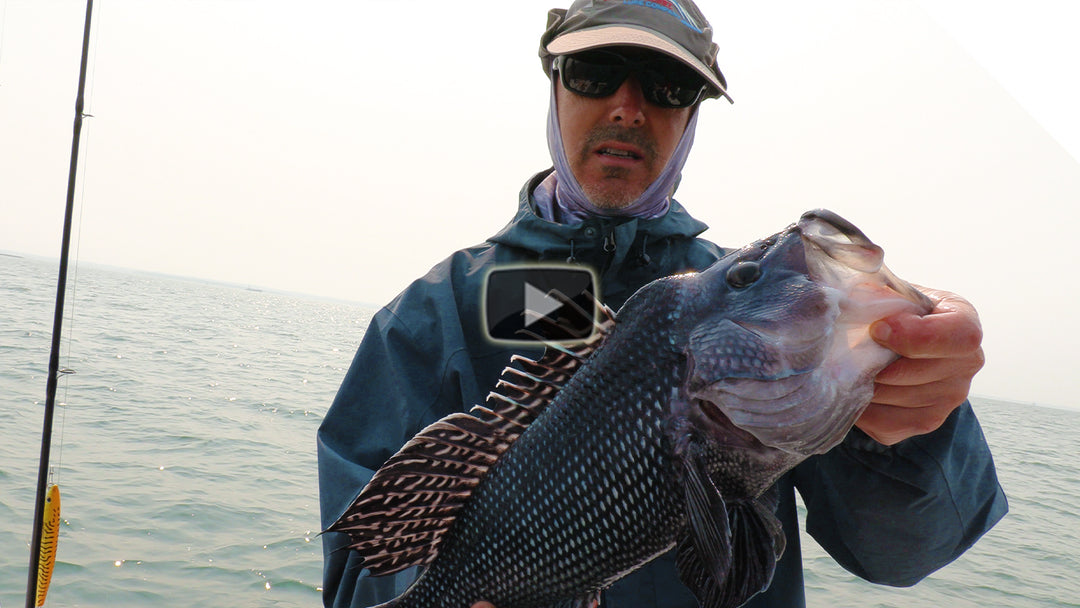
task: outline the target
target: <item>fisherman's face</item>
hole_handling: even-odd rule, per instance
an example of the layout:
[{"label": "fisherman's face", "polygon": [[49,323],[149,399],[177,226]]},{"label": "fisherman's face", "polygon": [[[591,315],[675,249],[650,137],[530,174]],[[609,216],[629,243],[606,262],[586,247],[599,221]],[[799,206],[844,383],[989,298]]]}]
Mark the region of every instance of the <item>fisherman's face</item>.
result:
[{"label": "fisherman's face", "polygon": [[593,204],[605,209],[618,209],[633,203],[661,173],[677,146],[689,121],[692,108],[665,108],[646,101],[635,75],[631,73],[614,94],[600,98],[585,97],[566,89],[560,80],[556,85],[556,101],[562,140],[570,167],[585,193]]}]

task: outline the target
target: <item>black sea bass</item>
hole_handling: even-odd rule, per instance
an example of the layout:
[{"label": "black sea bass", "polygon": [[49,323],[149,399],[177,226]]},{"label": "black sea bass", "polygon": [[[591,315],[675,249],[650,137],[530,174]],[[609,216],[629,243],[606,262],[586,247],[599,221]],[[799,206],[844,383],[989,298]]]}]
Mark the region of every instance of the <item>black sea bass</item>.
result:
[{"label": "black sea bass", "polygon": [[551,346],[539,361],[516,358],[484,405],[440,420],[418,434],[377,472],[349,509],[329,530],[347,533],[373,576],[388,574],[419,563],[428,567],[405,593],[386,606],[465,608],[484,599],[501,608],[588,606],[603,588],[676,546],[680,578],[706,608],[736,607],[767,586],[785,545],[771,489],[778,477],[809,456],[827,451],[842,440],[871,398],[874,375],[897,357],[868,338],[871,322],[900,311],[928,314],[933,303],[882,265],[883,252],[855,227],[828,210],[805,213],[796,225],[727,255],[704,272],[667,277],[644,286],[585,344],[569,348]]}]

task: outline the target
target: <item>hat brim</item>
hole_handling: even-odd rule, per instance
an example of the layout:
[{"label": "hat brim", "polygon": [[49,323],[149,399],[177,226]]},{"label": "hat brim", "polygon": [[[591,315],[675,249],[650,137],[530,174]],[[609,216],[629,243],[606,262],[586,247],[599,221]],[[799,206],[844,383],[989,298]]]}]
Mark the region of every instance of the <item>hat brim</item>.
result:
[{"label": "hat brim", "polygon": [[564,55],[601,47],[626,45],[647,48],[662,52],[681,61],[695,70],[728,101],[734,103],[726,89],[726,84],[705,64],[670,39],[650,30],[623,25],[605,25],[566,33],[557,37],[547,45],[547,51],[554,55]]}]

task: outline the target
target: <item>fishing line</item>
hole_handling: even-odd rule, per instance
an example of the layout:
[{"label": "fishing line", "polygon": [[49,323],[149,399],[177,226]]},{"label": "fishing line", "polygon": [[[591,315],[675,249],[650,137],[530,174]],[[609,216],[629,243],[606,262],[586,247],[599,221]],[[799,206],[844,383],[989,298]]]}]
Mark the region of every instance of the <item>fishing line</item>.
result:
[{"label": "fishing line", "polygon": [[[76,370],[71,367],[72,341],[77,318],[76,311],[79,269],[81,257],[81,239],[84,212],[86,205],[86,183],[89,172],[89,152],[92,142],[93,120],[83,124],[83,132],[78,165],[80,175],[77,180],[79,191],[79,203],[75,206],[74,233],[73,243],[74,247],[68,291],[72,294],[68,301],[65,317],[67,321],[64,366],[59,371],[63,380],[63,397],[61,401],[59,437],[56,453],[56,464],[50,468],[49,479],[50,484],[57,484],[62,465],[69,387],[67,376],[75,374]],[[103,23],[103,3],[99,2],[95,15],[96,27],[92,28],[87,70],[84,118],[92,118],[91,108],[93,103],[96,74],[96,56]]]}]

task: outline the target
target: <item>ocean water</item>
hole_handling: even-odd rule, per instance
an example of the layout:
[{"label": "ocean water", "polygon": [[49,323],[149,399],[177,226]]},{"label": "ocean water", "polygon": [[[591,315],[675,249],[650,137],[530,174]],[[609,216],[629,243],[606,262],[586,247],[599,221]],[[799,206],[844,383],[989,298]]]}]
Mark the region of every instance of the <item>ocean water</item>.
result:
[{"label": "ocean water", "polygon": [[[47,605],[94,607],[312,607],[320,604],[321,557],[314,435],[374,310],[365,306],[85,265],[72,278],[61,366],[76,371],[61,380],[53,445],[53,477],[62,489],[62,519],[57,563]],[[1011,505],[1011,514],[963,557],[910,589],[890,589],[862,582],[843,571],[808,538],[804,539],[808,602],[812,607],[1080,607],[1080,413],[978,398],[975,402]],[[0,606],[23,606],[56,279],[56,262],[0,254]]]}]

